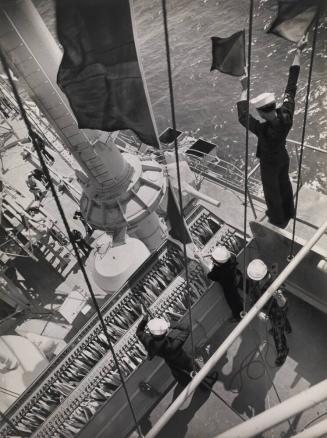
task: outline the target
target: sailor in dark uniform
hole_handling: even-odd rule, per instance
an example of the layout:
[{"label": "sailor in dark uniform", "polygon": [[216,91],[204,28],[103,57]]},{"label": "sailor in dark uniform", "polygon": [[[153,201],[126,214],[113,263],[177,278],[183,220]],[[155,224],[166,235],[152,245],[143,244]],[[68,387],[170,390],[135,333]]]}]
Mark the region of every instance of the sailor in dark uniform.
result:
[{"label": "sailor in dark uniform", "polygon": [[85,257],[87,257],[90,253],[92,250],[92,248],[86,241],[83,237],[81,232],[75,229],[73,229],[71,233],[75,243],[76,243],[77,247],[82,251]]},{"label": "sailor in dark uniform", "polygon": [[273,337],[277,353],[277,357],[274,363],[278,366],[281,366],[285,361],[287,357],[289,350],[287,343],[286,333],[288,334],[292,333],[292,329],[289,321],[287,316],[288,312],[288,303],[282,288],[281,288],[276,291],[274,295],[265,307],[267,314],[271,327],[269,332]]},{"label": "sailor in dark uniform", "polygon": [[[163,358],[170,369],[174,377],[179,384],[184,387],[191,381],[193,368],[193,362],[191,356],[182,348],[190,333],[190,329],[186,323],[170,323],[162,318],[154,318],[148,321],[148,316],[145,314],[137,329],[136,334],[146,349],[150,360],[157,356]],[[204,383],[211,386],[217,378],[217,373],[213,373],[205,379]],[[195,368],[198,370],[202,367],[197,360],[195,360]]]},{"label": "sailor in dark uniform", "polygon": [[[259,318],[264,321],[269,321],[271,327],[269,332],[273,337],[277,354],[275,362],[276,366],[281,366],[286,360],[289,350],[285,333],[291,334],[292,330],[287,314],[288,314],[288,304],[284,294],[283,296],[284,289],[280,287],[274,294],[259,314]],[[270,274],[266,265],[261,259],[254,259],[249,264],[247,268],[247,274],[249,278],[247,285],[247,290],[251,305],[252,307],[256,302],[272,283],[273,279]]]},{"label": "sailor in dark uniform", "polygon": [[[148,358],[151,360],[154,356],[159,356],[163,358],[170,369],[174,377],[182,386],[186,386],[191,379],[190,377],[190,373],[193,369],[192,364],[192,358],[183,350],[183,345],[191,332],[186,324],[174,324],[170,325],[165,319],[159,318],[154,318],[149,321],[147,316],[144,316],[137,329],[136,334],[148,352]],[[148,333],[145,332],[146,325],[148,329]]]},{"label": "sailor in dark uniform", "polygon": [[[249,130],[258,137],[257,151],[256,155],[260,160],[261,177],[267,208],[267,214],[270,223],[281,228],[285,228],[295,212],[294,207],[293,192],[289,176],[289,157],[286,148],[286,139],[289,132],[292,127],[295,104],[296,86],[300,70],[300,58],[301,52],[307,43],[304,37],[298,45],[297,51],[292,66],[290,67],[288,80],[285,92],[283,103],[280,108],[276,108],[276,103],[274,93],[264,93],[251,100],[264,122],[261,122],[252,116],[249,116]],[[239,121],[245,128],[247,125],[247,105],[246,101],[248,82],[248,77],[246,76],[241,79],[243,89],[240,100],[237,104]]]},{"label": "sailor in dark uniform", "polygon": [[219,282],[222,287],[225,298],[232,312],[232,317],[231,322],[237,322],[241,319],[240,315],[242,311],[243,307],[241,298],[237,289],[241,289],[242,275],[238,269],[235,255],[230,253],[224,246],[217,246],[211,254],[212,265],[207,264],[199,254],[195,254],[195,258],[199,261],[205,273],[207,274],[207,278],[213,281]]},{"label": "sailor in dark uniform", "polygon": [[[35,132],[33,132],[33,136],[36,143],[37,142],[40,151],[44,157],[48,162],[51,166],[53,164],[55,160],[53,156],[48,152],[46,143],[40,135]],[[30,140],[32,141],[31,137],[29,135]]]},{"label": "sailor in dark uniform", "polygon": [[42,183],[45,187],[47,190],[49,187],[49,183],[44,172],[40,169],[37,168],[31,171],[32,176]]},{"label": "sailor in dark uniform", "polygon": [[80,220],[84,227],[86,232],[86,238],[89,239],[92,235],[94,231],[94,228],[86,221],[84,217],[79,210],[76,210],[73,217],[74,220]]}]

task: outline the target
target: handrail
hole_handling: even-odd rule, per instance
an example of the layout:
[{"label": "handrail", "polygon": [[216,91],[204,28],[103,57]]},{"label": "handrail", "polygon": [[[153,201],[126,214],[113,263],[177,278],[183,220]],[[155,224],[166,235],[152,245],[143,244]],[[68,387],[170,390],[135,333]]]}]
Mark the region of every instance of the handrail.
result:
[{"label": "handrail", "polygon": [[[223,433],[216,436],[215,438],[250,438],[258,435],[272,427],[277,425],[299,413],[314,406],[327,398],[327,379],[311,387],[267,410],[255,416],[243,423],[234,427]],[[306,436],[312,438],[314,435],[308,435]],[[295,436],[301,436],[301,434]]]},{"label": "handrail", "polygon": [[[327,150],[326,150],[309,145],[305,143],[304,143],[303,147],[325,154],[327,154]],[[301,145],[301,142],[290,139],[286,139],[288,140],[286,141],[297,145]]]},{"label": "handrail", "polygon": [[[244,185],[244,174],[237,166],[218,157],[203,152],[201,157],[205,159],[210,157],[211,160],[206,165],[196,157],[188,156],[189,159],[193,166],[196,166],[195,170],[199,172],[207,171],[211,171],[220,175],[222,180],[229,181],[233,178],[233,181],[237,187]],[[249,171],[247,179],[248,183],[252,183],[248,191],[249,201],[252,212],[255,219],[257,218],[256,210],[253,201],[251,192],[259,187],[260,181],[258,178],[254,178],[253,176],[260,166],[259,162]],[[164,152],[160,150],[152,152],[159,163],[164,162]],[[327,155],[327,151],[304,143],[304,147]],[[301,143],[295,140],[289,139],[286,141],[295,146],[295,151],[297,151],[296,145],[300,145]],[[125,148],[121,147],[119,148],[122,150]],[[225,171],[224,175],[221,171]]]},{"label": "handrail", "polygon": [[303,431],[299,433],[294,436],[296,438],[311,438],[326,437],[327,431],[327,419],[326,419],[311,427],[303,430]]},{"label": "handrail", "polygon": [[327,229],[327,218],[325,221],[285,268],[277,277],[266,291],[224,341],[187,386],[163,414],[158,421],[147,434],[144,438],[154,438],[182,405],[188,397],[192,395],[196,388],[200,385],[202,381],[227,351],[228,349],[241,334],[244,330],[256,316],[273,295],[309,252],[311,248],[315,245]]},{"label": "handrail", "polygon": [[258,163],[253,167],[255,168],[252,168],[248,174],[248,179],[252,177],[252,176],[260,166],[260,163]]}]

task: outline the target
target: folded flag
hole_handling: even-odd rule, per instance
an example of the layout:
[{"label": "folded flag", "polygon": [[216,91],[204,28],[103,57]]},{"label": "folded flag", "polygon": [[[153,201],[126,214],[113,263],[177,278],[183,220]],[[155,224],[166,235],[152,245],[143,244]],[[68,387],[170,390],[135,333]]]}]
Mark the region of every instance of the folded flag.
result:
[{"label": "folded flag", "polygon": [[243,30],[233,34],[229,38],[212,37],[212,62],[211,71],[215,69],[227,74],[235,76],[242,76],[244,73],[244,69],[246,64],[245,53],[245,31]]},{"label": "folded flag", "polygon": [[179,206],[177,202],[173,188],[168,183],[168,189],[167,187],[168,192],[167,213],[167,219],[170,227],[169,234],[172,239],[181,243],[186,243],[184,244],[192,243],[192,239],[185,220],[184,217],[181,217]]},{"label": "folded flag", "polygon": [[117,130],[132,129],[144,143],[159,148],[156,132],[155,123],[153,119],[142,78],[134,39],[131,10],[128,0],[56,0],[57,28],[58,39],[63,47],[64,53],[57,77],[58,84],[66,95],[77,120],[79,128],[97,129],[111,132]]},{"label": "folded flag", "polygon": [[266,32],[275,34],[283,38],[293,42],[299,42],[304,35],[308,32],[314,20],[316,13],[317,13],[320,0],[278,0],[278,12],[277,16],[269,27],[268,31]]}]

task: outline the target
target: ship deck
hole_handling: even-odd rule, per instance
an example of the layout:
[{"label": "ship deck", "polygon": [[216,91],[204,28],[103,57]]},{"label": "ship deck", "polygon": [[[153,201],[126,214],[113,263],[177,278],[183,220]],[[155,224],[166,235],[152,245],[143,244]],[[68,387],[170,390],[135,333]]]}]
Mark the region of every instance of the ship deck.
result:
[{"label": "ship deck", "polygon": [[[246,419],[252,417],[321,381],[326,378],[325,367],[327,352],[325,346],[325,335],[327,328],[327,315],[289,293],[289,317],[294,332],[288,336],[289,356],[281,368],[274,365],[275,351],[272,337],[267,332],[265,323],[258,320],[254,321],[234,343],[215,368],[219,373],[219,379],[213,387],[215,393],[199,389],[186,402],[159,434],[158,438],[174,436],[181,438],[212,438],[242,422],[237,413]],[[291,419],[290,423],[285,422],[263,434],[265,438],[289,437],[300,431],[310,422],[327,413],[327,403],[324,402]],[[141,425],[144,434],[158,420],[182,389],[176,385],[162,400],[149,417],[144,419]],[[217,348],[235,326],[226,322],[209,342],[211,353]],[[227,407],[218,397],[222,398],[231,408]]]},{"label": "ship deck", "polygon": [[[229,408],[214,394],[199,389],[163,430],[159,437],[210,438],[242,421],[233,410],[245,418],[253,416],[324,379],[327,357],[325,346],[325,334],[327,330],[327,320],[326,315],[309,304],[289,293],[290,315],[293,332],[289,337],[290,354],[281,369],[274,366],[275,351],[272,340],[264,323],[256,320],[234,344],[217,366],[219,378],[213,389],[221,397],[234,409]],[[0,325],[0,335],[13,334],[16,326],[33,317],[68,325],[69,332],[65,339],[67,343],[86,322],[94,312],[92,307],[86,313],[80,312],[70,326],[58,311],[70,291],[75,288],[80,288],[85,291],[84,281],[73,256],[72,261],[64,272],[58,272],[46,258],[36,261],[26,258],[16,258],[15,263],[18,273],[18,282],[31,305],[30,310],[26,310],[15,318],[10,318]],[[243,196],[238,192],[203,178],[200,191],[221,201],[219,208],[200,202],[227,223],[243,232]],[[296,234],[298,239],[304,241],[312,235],[327,211],[326,197],[306,188],[302,188],[300,193],[299,214],[299,221]],[[34,166],[29,162],[22,159],[19,145],[7,150],[3,157],[6,181],[23,193],[25,206],[33,199],[28,191],[25,182],[26,175]],[[300,430],[310,421],[327,412],[327,403],[323,403],[292,419],[290,424],[284,423],[263,436],[267,437],[291,436],[295,430]],[[181,388],[175,387],[162,400],[148,418],[142,420],[142,429],[144,433],[162,414]],[[70,225],[82,231],[81,224],[71,219],[73,213],[79,206],[70,196],[62,195],[60,199],[69,219]],[[211,354],[232,329],[234,325],[225,323],[218,331],[213,338],[208,340]],[[48,193],[44,206],[58,222],[58,226],[63,229],[53,198]],[[63,175],[70,176],[71,170],[58,154],[54,153],[56,159],[53,169]],[[255,200],[257,220],[265,223],[265,204]],[[248,209],[247,228],[249,237],[251,237],[250,221],[255,220],[250,205]],[[100,304],[104,303],[105,295],[96,285],[92,283]],[[327,252],[327,239],[325,235],[318,244],[321,250]],[[86,263],[86,269],[91,279],[92,263],[90,258]],[[27,135],[20,125],[17,130],[21,139]],[[291,223],[286,231],[280,233],[287,233],[291,232]],[[97,233],[91,245],[96,246]],[[90,301],[85,297],[85,305]]]},{"label": "ship deck", "polygon": [[[228,350],[224,357],[219,361],[215,369],[219,372],[219,379],[213,388],[214,392],[204,391],[200,388],[185,403],[159,434],[158,438],[173,436],[181,438],[211,438],[242,422],[240,415],[246,419],[258,414],[323,380],[326,378],[325,365],[327,357],[325,334],[327,329],[327,317],[325,313],[297,297],[290,285],[288,290],[289,310],[289,318],[294,332],[288,336],[289,354],[282,367],[276,367],[274,361],[276,356],[272,336],[268,333],[267,324],[256,319],[250,325]],[[299,193],[298,215],[296,227],[296,241],[302,244],[309,239],[327,216],[327,197],[304,186]],[[204,180],[202,191],[221,200],[221,206],[217,209],[208,205],[207,208],[213,211],[227,222],[239,229],[243,229],[242,200],[239,194]],[[323,402],[287,421],[260,435],[267,438],[288,437],[294,435],[327,414],[327,402]],[[182,389],[177,385],[166,395],[149,417],[144,419],[141,425],[144,434],[155,424]],[[233,329],[234,325],[226,322],[208,342],[211,354]],[[291,221],[285,230],[279,230],[268,224],[264,212],[264,203],[254,202],[260,222],[287,237],[291,237],[293,224]],[[315,247],[321,255],[326,255],[327,245],[327,238],[325,234]],[[253,220],[253,215],[249,207],[249,221]],[[327,287],[322,292],[326,293]]]}]

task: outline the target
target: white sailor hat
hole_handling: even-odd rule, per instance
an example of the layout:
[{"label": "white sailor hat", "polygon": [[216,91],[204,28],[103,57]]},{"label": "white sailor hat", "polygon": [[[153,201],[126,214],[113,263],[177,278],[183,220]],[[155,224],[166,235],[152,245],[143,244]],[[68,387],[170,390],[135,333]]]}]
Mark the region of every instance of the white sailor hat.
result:
[{"label": "white sailor hat", "polygon": [[158,336],[162,335],[166,333],[169,327],[169,324],[165,319],[161,318],[153,318],[148,322],[147,326],[151,334]]},{"label": "white sailor hat", "polygon": [[247,268],[247,274],[249,278],[253,280],[258,281],[262,280],[266,275],[268,271],[266,264],[260,259],[253,259],[249,264]]},{"label": "white sailor hat", "polygon": [[252,101],[250,101],[257,109],[261,109],[265,107],[270,106],[276,103],[275,94],[273,93],[269,93],[265,92],[250,100]]},{"label": "white sailor hat", "polygon": [[215,261],[219,263],[224,263],[228,261],[231,255],[227,248],[223,246],[217,246],[213,251],[211,255],[214,260]]}]

